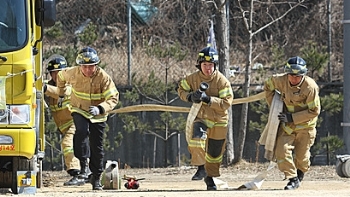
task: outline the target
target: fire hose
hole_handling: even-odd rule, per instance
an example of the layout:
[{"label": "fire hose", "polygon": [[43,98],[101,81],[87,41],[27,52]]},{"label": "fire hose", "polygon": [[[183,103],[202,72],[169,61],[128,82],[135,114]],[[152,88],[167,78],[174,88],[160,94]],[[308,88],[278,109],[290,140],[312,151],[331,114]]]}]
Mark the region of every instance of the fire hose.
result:
[{"label": "fire hose", "polygon": [[[198,113],[202,103],[193,103],[191,108],[185,107],[171,106],[152,104],[146,104],[129,106],[113,110],[109,114],[116,113],[125,113],[143,111],[164,111],[173,112],[188,113],[186,124],[186,141],[189,142],[192,134],[192,128],[193,122]],[[243,185],[238,188],[240,189],[259,189],[266,177],[268,171],[274,168],[275,163],[271,161],[269,165],[267,170],[259,174],[254,180]],[[232,105],[242,104],[245,103],[254,102],[265,98],[265,92],[262,92],[255,95],[249,96],[249,97],[233,99]]]},{"label": "fire hose", "polygon": [[[162,111],[175,112],[186,113],[190,112],[190,108],[189,107],[169,106],[165,105],[149,104],[141,104],[143,105],[138,105],[128,106],[113,110],[109,112],[110,114],[117,113],[126,113],[144,111]],[[262,92],[261,93],[251,96],[243,98],[240,98],[234,99],[232,105],[240,104],[244,103],[257,101],[262,99],[265,98],[265,94],[266,93]]]}]

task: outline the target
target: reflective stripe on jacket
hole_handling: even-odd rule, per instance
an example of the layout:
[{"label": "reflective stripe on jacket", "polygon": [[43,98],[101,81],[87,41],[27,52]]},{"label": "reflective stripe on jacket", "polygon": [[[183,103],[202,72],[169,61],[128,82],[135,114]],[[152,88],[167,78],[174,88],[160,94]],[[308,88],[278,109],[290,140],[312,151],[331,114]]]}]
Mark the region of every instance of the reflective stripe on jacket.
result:
[{"label": "reflective stripe on jacket", "polygon": [[[45,99],[49,106],[51,113],[51,114],[56,125],[61,132],[64,133],[68,130],[73,123],[73,119],[71,115],[71,113],[68,109],[67,104],[69,104],[69,98],[67,97],[64,101],[63,106],[62,108],[58,108],[57,104],[59,95],[58,90],[58,88],[54,86],[54,84],[53,80],[50,80],[47,85],[47,89],[45,93],[46,97]],[[68,88],[65,89],[67,94],[69,91]]]},{"label": "reflective stripe on jacket", "polygon": [[275,89],[281,93],[281,99],[283,100],[285,107],[285,111],[292,113],[293,123],[282,123],[281,125],[285,131],[289,134],[293,132],[293,130],[299,130],[307,128],[316,128],[317,119],[321,109],[320,103],[319,92],[319,88],[315,81],[311,78],[305,75],[304,78],[299,84],[295,86],[291,86],[288,80],[288,74],[284,74],[282,75],[275,75],[268,78],[265,82],[264,89],[266,93],[266,99],[269,105],[271,105],[272,100]]},{"label": "reflective stripe on jacket", "polygon": [[211,101],[210,105],[203,103],[196,117],[201,120],[210,128],[214,126],[227,126],[228,120],[228,109],[231,105],[233,101],[233,94],[230,82],[228,80],[223,74],[216,70],[211,76],[206,76],[200,71],[195,72],[188,76],[184,79],[180,81],[178,90],[178,94],[182,100],[188,102],[187,97],[190,92],[196,91],[199,87],[201,82],[206,82],[209,86],[205,93],[211,97]]},{"label": "reflective stripe on jacket", "polygon": [[[92,77],[85,77],[81,71],[80,66],[76,66],[68,69],[63,70],[58,73],[57,86],[59,90],[60,95],[62,95],[64,91],[64,85],[67,83],[72,86],[71,102],[69,107],[72,112],[76,112],[91,120],[93,122],[102,122],[107,120],[108,112],[112,110],[117,104],[119,100],[119,93],[114,83],[109,75],[101,68],[97,66],[95,73]],[[93,116],[89,113],[89,106],[100,106],[104,109],[104,114]]]}]

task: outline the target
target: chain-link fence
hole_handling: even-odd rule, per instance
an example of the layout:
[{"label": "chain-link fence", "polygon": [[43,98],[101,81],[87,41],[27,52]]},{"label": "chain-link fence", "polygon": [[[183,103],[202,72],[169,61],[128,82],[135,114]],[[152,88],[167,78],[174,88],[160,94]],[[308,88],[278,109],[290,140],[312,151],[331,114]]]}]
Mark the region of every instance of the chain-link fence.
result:
[{"label": "chain-link fence", "polygon": [[[128,21],[127,2],[122,1],[92,0],[81,0],[67,1],[60,0],[57,5],[57,22],[55,26],[45,31],[45,43],[44,47],[46,54],[44,58],[53,53],[62,53],[66,58],[71,66],[75,66],[75,55],[80,48],[86,46],[93,46],[98,52],[101,60],[106,70],[113,78],[118,86],[123,86],[127,85],[130,77],[130,73],[134,74],[139,78],[146,78],[153,70],[159,78],[165,79],[165,72],[168,72],[168,79],[175,81],[194,70],[195,59],[189,49],[197,48],[198,51],[198,46],[189,47],[184,45],[177,37],[181,36],[181,24],[163,27],[165,32],[167,29],[174,28],[178,29],[180,35],[173,36],[175,31],[169,32],[171,35],[160,36],[153,32],[155,28],[161,28],[159,21],[151,22],[153,17],[163,12],[156,7],[146,2],[141,4],[140,1],[131,1],[131,45],[132,49],[131,54],[131,58],[128,57]],[[199,47],[205,47],[207,30],[206,21],[201,25],[205,31],[201,33],[194,32],[195,37],[201,37]],[[149,47],[158,47],[158,51],[154,51],[150,53]],[[181,57],[175,57],[175,53],[181,53]],[[189,38],[183,36],[182,40]]]},{"label": "chain-link fence", "polygon": [[[77,50],[88,45],[93,47],[97,50],[106,69],[114,78],[117,85],[128,85],[130,74],[135,74],[142,78],[154,70],[159,77],[164,79],[164,73],[166,69],[174,81],[195,70],[194,66],[198,50],[205,46],[208,34],[209,20],[213,20],[215,25],[215,14],[225,5],[218,5],[213,1],[180,0],[172,1],[130,0],[131,6],[131,29],[128,29],[128,10],[127,1],[99,0],[57,0],[57,22],[55,26],[45,31],[44,46],[47,58],[51,53],[59,52],[63,54],[73,66]],[[280,67],[287,58],[300,53],[300,49],[310,40],[325,45],[328,38],[326,25],[319,28],[317,24],[324,24],[323,18],[328,17],[324,11],[324,2],[315,3],[311,1],[304,2],[304,7],[315,7],[314,9],[306,10],[297,8],[276,22],[270,24],[268,23],[281,16],[290,6],[298,2],[291,0],[290,4],[276,3],[256,3],[252,9],[249,2],[232,0],[225,4],[229,10],[228,14],[230,43],[230,69],[238,71],[236,77],[229,79],[234,83],[241,83],[245,80],[238,73],[244,69],[249,38],[249,32],[246,28],[244,19],[250,8],[256,12],[253,18],[254,22],[251,30],[254,34],[253,41],[253,65],[265,67]],[[339,74],[339,62],[342,58],[342,36],[333,36],[333,69],[334,75]],[[165,51],[161,54],[154,51],[151,54],[149,49],[156,46],[161,50],[172,48],[182,52],[184,56],[180,58],[174,56],[174,52]],[[341,3],[333,2],[332,16],[337,22],[341,16]],[[335,22],[331,28],[336,32],[341,32],[341,24]],[[131,59],[129,55],[128,46],[131,46]],[[316,36],[312,29],[319,29]],[[270,17],[265,14],[267,9]],[[131,41],[127,39],[131,34]],[[264,24],[270,25],[263,28]],[[315,27],[309,26],[316,23]],[[321,6],[323,9],[316,9]],[[280,52],[277,56],[276,51]]]}]

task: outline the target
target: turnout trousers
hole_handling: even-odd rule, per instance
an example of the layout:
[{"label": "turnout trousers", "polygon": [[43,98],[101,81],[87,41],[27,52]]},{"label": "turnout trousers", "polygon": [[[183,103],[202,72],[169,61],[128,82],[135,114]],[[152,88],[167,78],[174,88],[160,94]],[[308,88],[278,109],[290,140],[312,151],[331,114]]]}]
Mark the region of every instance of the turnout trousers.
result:
[{"label": "turnout trousers", "polygon": [[79,159],[77,159],[74,155],[73,140],[75,132],[76,129],[74,124],[72,124],[66,131],[62,132],[61,131],[62,136],[62,140],[61,145],[63,151],[64,159],[67,171],[72,170],[79,170],[80,172],[80,164]]},{"label": "turnout trousers", "polygon": [[104,130],[106,126],[106,122],[95,123],[91,123],[91,121],[82,115],[78,113],[74,112],[72,114],[75,126],[76,126],[76,131],[74,137],[74,153],[77,158],[81,161],[87,161],[88,158],[90,158],[89,163],[89,167],[91,171],[94,176],[99,177],[103,171],[104,168],[103,163],[104,154],[103,145],[103,138]]},{"label": "turnout trousers", "polygon": [[300,130],[293,131],[289,136],[280,126],[278,133],[275,149],[275,154],[279,170],[285,174],[285,178],[288,179],[292,178],[297,177],[297,169],[298,169],[305,173],[309,170],[310,164],[310,149],[314,142],[316,135],[316,128],[308,128]]},{"label": "turnout trousers", "polygon": [[205,164],[205,150],[207,135],[207,127],[204,123],[200,122],[194,122],[193,125],[193,133],[188,145],[188,149],[191,155],[191,165],[197,166],[201,166]]},{"label": "turnout trousers", "polygon": [[225,150],[226,144],[227,126],[215,126],[209,129],[208,130],[208,137],[206,143],[206,150],[205,161],[206,159],[205,168],[208,176],[211,177],[219,177],[220,175],[220,165],[222,164],[223,156]]},{"label": "turnout trousers", "polygon": [[188,146],[189,151],[191,154],[191,164],[199,166],[204,164],[207,175],[211,177],[216,177],[220,176],[220,171],[219,171],[222,161],[226,143],[227,127],[225,126],[213,126],[212,128],[208,128],[204,123],[198,121],[194,122],[193,129],[193,134]]}]

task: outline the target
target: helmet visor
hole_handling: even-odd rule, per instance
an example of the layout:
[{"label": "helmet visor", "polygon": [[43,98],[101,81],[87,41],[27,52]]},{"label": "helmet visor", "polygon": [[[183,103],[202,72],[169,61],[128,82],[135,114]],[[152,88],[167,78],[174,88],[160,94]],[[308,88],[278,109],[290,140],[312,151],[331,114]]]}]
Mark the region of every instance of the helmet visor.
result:
[{"label": "helmet visor", "polygon": [[52,55],[43,63],[47,64],[47,71],[51,72],[53,71],[57,71],[66,69],[68,65],[66,60],[63,56],[56,54]]},{"label": "helmet visor", "polygon": [[49,65],[51,66],[47,69],[51,72],[54,71],[58,71],[66,69],[66,68],[67,67],[63,66],[63,62],[61,65],[61,63],[57,63],[55,64]]},{"label": "helmet visor", "polygon": [[76,63],[80,65],[91,65],[98,64],[100,62],[99,58],[96,53],[88,51],[86,52],[85,52],[78,54],[77,58],[76,59]]},{"label": "helmet visor", "polygon": [[285,67],[285,72],[291,75],[305,75],[307,73],[308,69],[307,70],[306,65],[292,64],[287,63]]},{"label": "helmet visor", "polygon": [[205,61],[210,62],[217,62],[218,60],[218,55],[213,54],[212,56],[205,56],[204,53],[199,53],[200,61],[201,62]]}]

